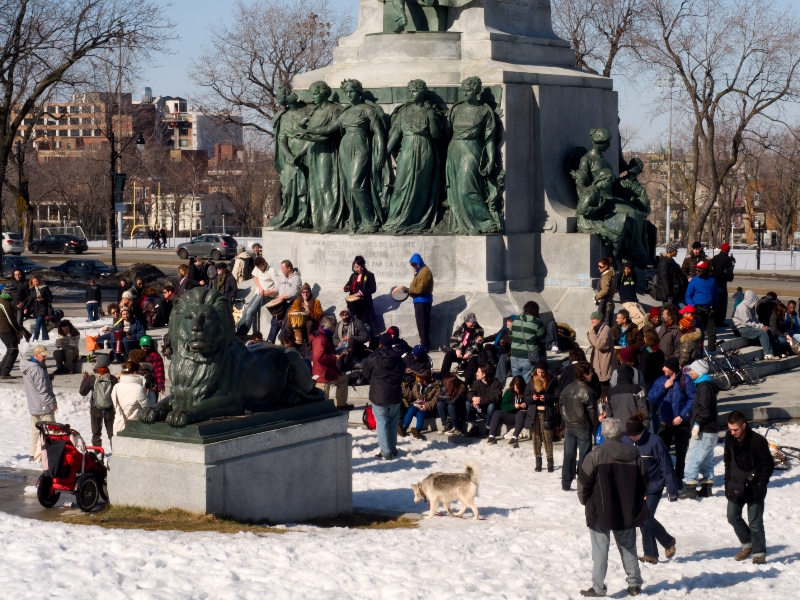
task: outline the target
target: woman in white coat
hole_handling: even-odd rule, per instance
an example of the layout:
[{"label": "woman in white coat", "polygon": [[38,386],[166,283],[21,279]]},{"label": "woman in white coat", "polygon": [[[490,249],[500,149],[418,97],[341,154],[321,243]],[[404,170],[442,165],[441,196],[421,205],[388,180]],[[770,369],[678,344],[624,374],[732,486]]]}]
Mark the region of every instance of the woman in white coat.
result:
[{"label": "woman in white coat", "polygon": [[135,374],[139,368],[139,364],[134,362],[127,362],[123,366],[119,381],[113,388],[111,394],[113,404],[115,411],[114,430],[115,434],[123,430],[126,424],[126,420],[137,420],[140,409],[147,407],[147,395],[145,390],[143,377]]}]

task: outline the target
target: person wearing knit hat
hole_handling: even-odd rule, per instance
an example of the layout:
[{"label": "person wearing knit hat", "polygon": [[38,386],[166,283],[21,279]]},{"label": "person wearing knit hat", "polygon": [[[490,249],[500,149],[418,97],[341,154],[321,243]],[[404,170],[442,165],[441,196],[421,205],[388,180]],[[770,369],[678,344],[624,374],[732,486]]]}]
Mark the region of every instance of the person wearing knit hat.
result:
[{"label": "person wearing knit hat", "polygon": [[639,557],[639,561],[651,564],[657,564],[659,560],[658,544],[664,547],[666,558],[672,558],[676,551],[676,540],[655,517],[656,512],[664,489],[666,487],[670,503],[678,500],[678,484],[676,475],[668,449],[662,439],[646,430],[641,413],[636,413],[625,421],[626,434],[622,439],[623,443],[637,448],[641,457],[647,457],[644,463],[648,472],[648,483],[646,501],[650,516],[640,527],[643,555]]},{"label": "person wearing knit hat", "polygon": [[673,242],[667,242],[665,253],[660,256],[656,269],[657,270],[655,298],[665,304],[673,304],[677,305],[683,303],[686,289],[688,283],[686,276],[679,265],[674,259],[677,254],[677,245]]},{"label": "person wearing knit hat", "polygon": [[392,336],[393,342],[391,348],[402,357],[404,357],[412,352],[412,347],[404,340],[400,336],[400,329],[396,326],[389,327],[385,332]]},{"label": "person wearing knit hat", "polygon": [[441,368],[441,375],[442,379],[450,375],[453,362],[458,362],[457,369],[459,374],[463,374],[465,384],[468,388],[473,384],[478,367],[478,355],[484,341],[484,329],[480,326],[474,313],[470,312],[465,315],[462,323],[458,326],[450,337]]},{"label": "person wearing knit hat", "polygon": [[682,373],[678,359],[674,357],[667,357],[664,362],[663,375],[656,380],[650,389],[648,397],[652,405],[657,406],[657,419],[662,426],[660,435],[668,449],[674,444],[676,461],[675,468],[678,480],[683,480],[686,461],[686,457],[691,437],[691,418],[695,395],[695,385],[693,379],[687,374]]},{"label": "person wearing knit hat", "polygon": [[689,281],[696,275],[696,266],[698,262],[707,261],[708,259],[705,254],[702,242],[696,241],[692,245],[685,257],[681,269]]},{"label": "person wearing knit hat", "polygon": [[693,330],[694,320],[694,316],[691,314],[686,314],[680,319],[679,326],[682,332],[687,332]]},{"label": "person wearing knit hat", "polygon": [[684,314],[679,323],[680,334],[678,358],[681,365],[687,365],[703,354],[702,351],[703,333],[701,328],[696,326],[697,324],[694,314],[689,312]]},{"label": "person wearing knit hat", "polygon": [[716,351],[716,323],[715,316],[718,304],[719,294],[717,283],[714,278],[709,275],[709,264],[705,257],[701,256],[694,265],[695,275],[689,282],[685,297],[686,304],[694,306],[695,313],[707,338],[707,349],[711,352]]},{"label": "person wearing knit hat", "polygon": [[653,328],[658,328],[661,324],[661,309],[657,307],[651,307],[649,310],[649,321]]},{"label": "person wearing knit hat", "polygon": [[710,262],[711,273],[716,283],[718,290],[718,302],[714,317],[716,326],[720,327],[724,326],[727,315],[729,294],[727,288],[728,284],[734,280],[734,270],[736,262],[734,258],[730,255],[730,245],[727,243],[723,243],[718,254],[713,257]]},{"label": "person wearing knit hat", "polygon": [[[705,497],[710,496],[713,483],[714,453],[719,431],[718,416],[718,396],[719,388],[708,374],[708,364],[703,360],[697,360],[689,365],[689,374],[695,384],[695,396],[690,420],[691,424],[691,438],[687,454],[687,461],[684,476],[686,485],[679,499],[694,499],[700,496]],[[702,474],[706,479],[698,478]]]},{"label": "person wearing knit hat", "polygon": [[99,397],[109,393],[107,400],[111,401],[111,393],[118,382],[118,378],[110,373],[109,367],[111,359],[107,353],[99,353],[94,356],[93,374],[84,373],[79,389],[80,395],[84,397],[89,396],[90,406],[90,420],[92,435],[92,446],[102,446],[102,433],[104,425],[110,444],[113,437],[114,431],[115,410],[112,403],[111,408],[101,408],[96,405],[99,399],[102,407],[103,399]]},{"label": "person wearing knit hat", "polygon": [[406,385],[410,386],[414,383],[416,375],[424,371],[433,371],[433,363],[428,351],[423,345],[419,344],[413,347],[410,352],[406,353],[403,357],[403,361],[405,369],[404,381]]},{"label": "person wearing knit hat", "polygon": [[604,318],[603,314],[598,311],[593,311],[590,316],[590,320],[603,320]]}]

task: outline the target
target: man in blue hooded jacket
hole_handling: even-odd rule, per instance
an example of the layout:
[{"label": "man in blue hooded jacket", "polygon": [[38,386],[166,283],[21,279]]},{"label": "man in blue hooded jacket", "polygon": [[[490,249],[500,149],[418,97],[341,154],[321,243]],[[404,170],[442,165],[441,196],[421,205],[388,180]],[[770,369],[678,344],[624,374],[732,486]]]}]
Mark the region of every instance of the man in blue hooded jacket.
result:
[{"label": "man in blue hooded jacket", "polygon": [[425,264],[421,256],[416,252],[410,259],[410,265],[415,274],[410,286],[404,289],[413,299],[417,327],[421,345],[430,349],[430,321],[433,298],[432,294],[434,285],[432,272]]},{"label": "man in blue hooded jacket", "polygon": [[649,481],[645,500],[651,516],[640,526],[643,554],[638,560],[651,564],[657,564],[659,556],[657,542],[664,547],[667,559],[674,556],[676,541],[655,517],[656,511],[664,489],[666,486],[670,503],[678,500],[678,491],[676,475],[669,452],[662,439],[646,430],[642,418],[644,413],[636,413],[626,421],[626,434],[622,439],[623,443],[637,448],[648,472]]}]

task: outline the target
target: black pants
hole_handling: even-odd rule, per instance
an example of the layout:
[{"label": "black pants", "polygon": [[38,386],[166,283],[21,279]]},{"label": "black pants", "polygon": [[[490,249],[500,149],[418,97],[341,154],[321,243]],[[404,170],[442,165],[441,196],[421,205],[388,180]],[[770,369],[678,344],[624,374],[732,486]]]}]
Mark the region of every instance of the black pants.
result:
[{"label": "black pants", "polygon": [[525,421],[527,416],[527,411],[519,411],[514,414],[501,410],[496,410],[493,414],[489,431],[489,436],[497,437],[500,431],[501,424],[514,425],[514,437],[519,437],[520,432],[523,430]]},{"label": "black pants", "polygon": [[[469,388],[474,381],[478,366],[478,357],[474,355],[468,359],[464,373],[464,377],[465,385]],[[461,360],[457,358],[455,350],[450,350],[445,354],[441,369],[441,375],[442,379],[450,374],[453,362]]]},{"label": "black pants", "polygon": [[613,301],[605,299],[599,299],[597,306],[597,311],[604,315],[604,317],[609,327],[613,327],[615,324],[615,305]]},{"label": "black pants", "polygon": [[727,316],[728,298],[727,286],[724,284],[720,285],[718,282],[718,304],[715,310],[714,320],[717,327],[721,327],[725,325],[725,321]]},{"label": "black pants", "polygon": [[17,334],[8,332],[10,333],[0,333],[0,339],[7,348],[6,354],[5,354],[0,362],[0,375],[9,375],[15,363],[19,353],[19,347]]},{"label": "black pants", "polygon": [[664,430],[660,432],[660,436],[669,450],[674,441],[676,460],[676,476],[678,481],[682,480],[684,475],[685,461],[687,452],[691,437],[690,425],[686,423],[677,426],[670,424],[666,424]]},{"label": "black pants", "polygon": [[432,304],[427,302],[414,303],[415,318],[421,345],[430,350],[430,321]]},{"label": "black pants", "polygon": [[716,309],[713,307],[706,308],[700,307],[695,307],[696,316],[701,322],[705,331],[707,343],[707,348],[710,352],[716,348],[716,332],[715,313]]},{"label": "black pants", "polygon": [[91,413],[92,446],[102,446],[102,429],[104,423],[110,443],[113,437],[113,426],[115,415],[115,411],[113,408],[104,410],[91,406]]}]

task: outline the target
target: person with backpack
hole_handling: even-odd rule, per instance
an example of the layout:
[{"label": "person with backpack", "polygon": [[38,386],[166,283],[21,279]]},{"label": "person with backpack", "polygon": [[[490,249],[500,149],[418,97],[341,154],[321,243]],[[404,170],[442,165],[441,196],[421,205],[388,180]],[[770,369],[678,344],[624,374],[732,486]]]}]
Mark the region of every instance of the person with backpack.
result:
[{"label": "person with backpack", "polygon": [[117,378],[109,373],[110,358],[104,354],[99,354],[95,356],[94,374],[84,373],[79,390],[80,395],[85,397],[89,394],[90,404],[90,413],[92,436],[92,446],[102,446],[102,429],[104,424],[110,446],[114,432],[115,411],[112,396],[112,389],[118,382]]},{"label": "person with backpack", "polygon": [[661,301],[663,305],[670,304],[677,305],[683,303],[688,282],[687,278],[674,258],[677,254],[677,245],[673,242],[668,242],[665,249],[665,253],[660,256],[657,266],[656,280],[651,283],[651,292],[656,300]]},{"label": "person with backpack", "polygon": [[650,328],[650,323],[648,317],[638,299],[636,291],[637,282],[637,278],[634,271],[634,265],[630,262],[624,262],[622,272],[618,275],[617,282],[617,288],[620,300],[623,307],[628,312],[633,323],[642,331],[646,328]]},{"label": "person with backpack", "polygon": [[[685,470],[685,488],[678,498],[682,499],[694,499],[698,497],[708,497],[712,496],[714,462],[714,451],[718,438],[719,427],[718,418],[718,396],[719,388],[708,374],[708,363],[698,359],[689,366],[689,374],[695,383],[695,397],[690,421],[692,434],[687,452],[687,462]],[[700,474],[704,475],[705,479],[699,479]]]},{"label": "person with backpack", "polygon": [[[127,420],[136,420],[141,409],[148,407],[147,395],[144,386],[144,378],[135,373],[139,370],[139,364],[135,362],[127,362],[123,366],[118,383],[111,389],[111,398],[114,417],[112,431],[117,434],[124,429]],[[108,437],[111,441],[111,432]]]},{"label": "person with backpack", "polygon": [[162,356],[157,352],[150,336],[144,334],[139,340],[140,347],[145,353],[145,361],[152,366],[152,371],[155,382],[155,391],[157,395],[165,393],[166,375]]},{"label": "person with backpack", "polygon": [[376,432],[380,450],[376,458],[391,460],[397,456],[397,433],[400,409],[402,401],[402,383],[404,375],[404,367],[403,360],[392,348],[393,340],[390,334],[386,333],[380,336],[378,349],[371,354],[364,362],[362,366],[362,375],[370,383],[369,396],[376,424]]},{"label": "person with backpack", "polygon": [[249,280],[252,270],[248,265],[250,258],[250,254],[245,250],[243,250],[235,257],[231,273],[237,284],[237,285]]}]

